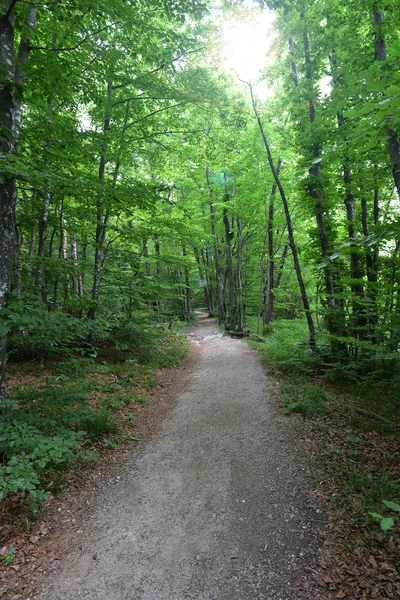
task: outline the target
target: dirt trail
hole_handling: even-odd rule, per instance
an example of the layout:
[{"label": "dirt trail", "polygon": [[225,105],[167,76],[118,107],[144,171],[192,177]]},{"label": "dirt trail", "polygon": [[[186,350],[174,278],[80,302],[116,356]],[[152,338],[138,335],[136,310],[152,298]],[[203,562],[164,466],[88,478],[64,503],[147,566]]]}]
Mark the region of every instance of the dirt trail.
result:
[{"label": "dirt trail", "polygon": [[182,372],[185,379],[177,404],[166,419],[157,435],[149,442],[140,456],[132,458],[129,467],[113,474],[115,485],[102,485],[88,518],[76,533],[74,545],[69,540],[62,563],[38,598],[46,600],[296,600],[292,584],[304,563],[316,550],[312,512],[304,507],[304,473],[300,447],[294,447],[283,416],[275,409],[271,400],[274,384],[267,379],[255,353],[243,342],[221,336],[214,320],[199,315],[198,325],[190,334],[191,344],[197,346],[197,356],[190,369]]}]

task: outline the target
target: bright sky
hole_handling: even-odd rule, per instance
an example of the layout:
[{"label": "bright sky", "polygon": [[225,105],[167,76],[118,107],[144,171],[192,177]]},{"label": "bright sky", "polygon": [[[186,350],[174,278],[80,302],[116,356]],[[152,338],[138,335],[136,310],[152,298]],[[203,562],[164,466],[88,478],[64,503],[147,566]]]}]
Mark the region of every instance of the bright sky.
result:
[{"label": "bright sky", "polygon": [[[220,68],[236,77],[235,71],[240,78],[251,82],[255,85],[265,69],[273,63],[275,55],[275,46],[278,40],[274,25],[275,15],[267,10],[261,10],[249,0],[242,6],[225,13],[223,17],[216,15],[214,31],[210,39],[210,53],[212,58],[219,63]],[[258,86],[256,91],[260,93]],[[258,85],[262,87],[263,83]]]}]

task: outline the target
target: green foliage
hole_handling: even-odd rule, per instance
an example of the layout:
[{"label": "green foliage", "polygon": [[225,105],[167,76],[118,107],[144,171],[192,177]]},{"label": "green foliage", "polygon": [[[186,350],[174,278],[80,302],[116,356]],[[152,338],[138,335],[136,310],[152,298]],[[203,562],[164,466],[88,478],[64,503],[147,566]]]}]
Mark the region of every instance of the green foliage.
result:
[{"label": "green foliage", "polygon": [[18,294],[12,294],[5,310],[2,322],[2,331],[9,335],[9,350],[17,356],[50,357],[71,353],[78,348],[86,352],[92,351],[92,346],[88,341],[91,337],[104,335],[103,324],[78,318],[61,311],[48,312],[43,305],[36,297],[30,294],[26,294],[22,297]]},{"label": "green foliage", "polygon": [[[332,502],[337,505],[342,506],[347,505],[349,502],[355,509],[358,519],[365,521],[367,515],[373,516],[381,513],[375,513],[376,507],[380,506],[382,502],[387,503],[381,498],[394,497],[398,497],[400,492],[400,485],[390,477],[390,474],[386,472],[373,472],[366,466],[353,459],[341,465],[328,465],[328,471],[335,471],[342,479],[342,484],[339,491],[332,497]],[[396,510],[388,506],[386,506],[391,510]],[[356,458],[361,461],[361,456]]]},{"label": "green foliage", "polygon": [[329,411],[330,409],[328,396],[324,390],[309,383],[304,378],[294,377],[287,377],[282,380],[280,385],[284,398],[284,405],[285,411],[289,413],[296,412],[306,415],[311,415]]},{"label": "green foliage", "polygon": [[88,435],[92,441],[97,440],[103,436],[110,433],[115,433],[117,430],[116,424],[112,422],[110,412],[106,410],[95,411],[88,409],[79,416],[78,424]]},{"label": "green foliage", "polygon": [[[265,335],[265,341],[257,340],[256,343],[249,341],[252,346],[258,350],[263,365],[273,372],[287,376],[292,375],[310,375],[314,373],[316,366],[319,362],[318,356],[311,352],[308,346],[307,337],[307,326],[305,320],[290,320],[280,319],[275,321],[269,326],[269,330]],[[250,326],[255,325],[250,321]]]},{"label": "green foliage", "polygon": [[[369,515],[373,518],[379,520],[380,524],[380,528],[385,532],[395,527],[395,520],[391,517],[385,517],[378,513],[370,512]],[[400,513],[400,506],[398,503],[391,501],[383,500],[383,504],[390,510],[396,513]]]},{"label": "green foliage", "polygon": [[[157,384],[156,368],[176,365],[187,353],[187,344],[185,339],[174,334],[160,332],[155,326],[148,337],[148,344],[145,355],[140,355],[140,359],[123,357],[121,362],[106,363],[102,358],[70,356],[52,366],[52,371],[38,378],[38,383],[28,388],[21,386],[4,403],[3,427],[0,434],[0,451],[4,461],[0,468],[0,499],[4,499],[9,493],[21,494],[26,516],[36,514],[43,500],[62,486],[64,473],[78,460],[88,461],[96,457],[89,447],[94,443],[98,443],[106,436],[114,436],[102,442],[106,447],[114,448],[118,445],[116,420],[113,413],[124,410],[132,402],[146,404],[149,396],[135,391],[135,387],[151,389]],[[95,408],[92,403],[90,394],[94,391],[102,396]],[[162,344],[153,350],[150,343]]]},{"label": "green foliage", "polygon": [[149,397],[144,394],[142,394],[135,397],[135,402],[136,402],[141,405],[145,405],[148,401]]},{"label": "green foliage", "polygon": [[0,556],[0,561],[4,563],[5,566],[9,566],[13,561],[15,557],[16,553],[16,549],[11,544],[7,549],[5,554],[1,555]]},{"label": "green foliage", "polygon": [[68,469],[75,459],[89,457],[84,448],[85,434],[96,435],[98,431],[115,430],[110,425],[101,411],[92,410],[87,406],[88,392],[75,382],[68,383],[65,381],[61,384],[50,377],[49,382],[27,390],[21,390],[15,397],[10,399],[4,414],[3,427],[0,436],[0,450],[4,458],[4,464],[0,468],[0,494],[3,499],[10,492],[26,492],[25,502],[29,511],[34,512],[40,504],[49,494],[49,490],[56,489],[61,480],[60,475],[63,469]]}]

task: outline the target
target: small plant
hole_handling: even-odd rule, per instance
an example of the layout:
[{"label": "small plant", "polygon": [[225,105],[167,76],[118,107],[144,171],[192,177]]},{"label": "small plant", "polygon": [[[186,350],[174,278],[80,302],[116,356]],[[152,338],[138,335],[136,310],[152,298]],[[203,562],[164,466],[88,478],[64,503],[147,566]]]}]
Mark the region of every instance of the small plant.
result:
[{"label": "small plant", "polygon": [[[389,531],[395,527],[395,520],[391,517],[385,517],[379,513],[373,512],[369,512],[369,515],[373,518],[379,520],[381,530],[385,532]],[[395,502],[391,501],[383,500],[383,502],[387,508],[396,513],[400,513],[400,505]]]},{"label": "small plant", "polygon": [[92,441],[96,440],[103,436],[103,435],[116,432],[116,424],[110,420],[111,416],[108,410],[101,410],[97,411],[88,411],[87,415],[82,419],[81,419],[79,424],[88,434]]},{"label": "small plant", "polygon": [[105,440],[104,444],[106,447],[114,449],[118,447],[119,445],[119,441],[118,437],[114,436],[111,440]]},{"label": "small plant", "polygon": [[141,394],[143,395],[140,395],[135,398],[135,402],[136,402],[141,405],[145,405],[148,401],[148,396],[144,395],[146,394]]},{"label": "small plant", "polygon": [[281,391],[285,394],[284,405],[286,412],[297,412],[306,415],[329,411],[328,398],[325,391],[309,383],[303,378],[285,378],[281,384]]},{"label": "small plant", "polygon": [[131,366],[138,366],[139,364],[139,363],[138,359],[134,358],[133,359],[129,359],[125,360],[125,364]]},{"label": "small plant", "polygon": [[9,566],[13,561],[15,557],[16,553],[16,549],[12,546],[9,546],[6,550],[5,554],[0,554],[0,560],[5,566]]},{"label": "small plant", "polygon": [[122,399],[115,398],[111,397],[113,398],[106,398],[101,401],[101,406],[104,406],[104,408],[113,411],[118,411],[122,409],[126,404],[125,403]]}]

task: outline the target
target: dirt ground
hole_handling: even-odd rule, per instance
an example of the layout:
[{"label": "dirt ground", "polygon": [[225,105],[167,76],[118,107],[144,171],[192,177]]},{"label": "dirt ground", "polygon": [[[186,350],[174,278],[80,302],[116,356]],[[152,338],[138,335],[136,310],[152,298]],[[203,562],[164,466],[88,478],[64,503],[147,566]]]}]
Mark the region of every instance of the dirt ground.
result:
[{"label": "dirt ground", "polygon": [[62,532],[57,542],[61,548],[60,560],[53,561],[53,567],[41,583],[41,593],[29,596],[44,600],[297,600],[296,588],[310,564],[314,564],[320,550],[320,538],[316,533],[325,526],[322,516],[308,506],[306,494],[306,449],[292,434],[287,419],[272,402],[275,384],[267,378],[254,351],[241,341],[222,336],[213,319],[199,314],[197,326],[188,335],[194,353],[186,368],[178,371],[173,405],[158,430],[139,451],[119,458],[105,477],[95,484],[89,505],[71,516],[69,530]]}]

